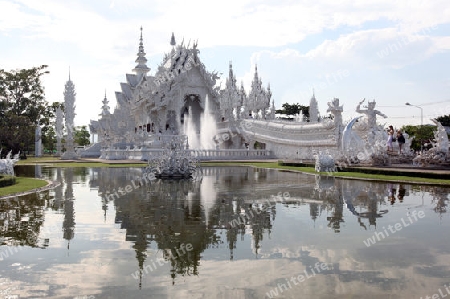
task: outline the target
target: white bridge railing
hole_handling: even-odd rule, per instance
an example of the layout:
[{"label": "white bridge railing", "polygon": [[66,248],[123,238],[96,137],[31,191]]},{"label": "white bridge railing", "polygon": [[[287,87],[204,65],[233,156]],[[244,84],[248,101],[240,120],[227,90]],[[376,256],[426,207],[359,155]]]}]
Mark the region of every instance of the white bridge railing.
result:
[{"label": "white bridge railing", "polygon": [[254,159],[269,159],[274,157],[271,151],[267,150],[255,150],[237,149],[215,150],[211,149],[209,150],[189,150],[193,156],[200,160],[231,160]]},{"label": "white bridge railing", "polygon": [[[268,159],[275,158],[272,152],[268,150],[258,150],[236,149],[217,150],[213,149],[199,149],[201,150],[188,149],[191,155],[201,161],[212,160],[235,160]],[[137,148],[131,149],[107,148],[109,149],[102,149],[101,154],[101,159],[116,160],[149,160],[152,158],[158,157],[162,155],[164,151],[160,149]]]}]

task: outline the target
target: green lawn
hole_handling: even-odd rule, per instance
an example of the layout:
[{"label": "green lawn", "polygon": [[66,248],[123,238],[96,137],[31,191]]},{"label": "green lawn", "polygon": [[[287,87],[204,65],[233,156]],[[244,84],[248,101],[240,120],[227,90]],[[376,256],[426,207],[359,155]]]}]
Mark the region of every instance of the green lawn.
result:
[{"label": "green lawn", "polygon": [[0,188],[0,196],[10,195],[15,193],[28,191],[37,188],[43,187],[47,185],[47,181],[33,178],[21,177],[16,177],[16,184],[14,185]]},{"label": "green lawn", "polygon": [[233,162],[220,162],[218,163],[202,163],[202,165],[207,166],[252,166],[256,167],[277,169],[281,170],[296,171],[307,173],[316,174],[327,175],[331,175],[335,177],[339,177],[353,179],[365,179],[381,181],[392,181],[414,183],[422,183],[442,185],[446,185],[450,186],[450,180],[446,179],[440,179],[417,177],[401,175],[391,174],[393,175],[372,174],[357,172],[339,172],[329,173],[325,172],[317,173],[313,167],[308,167],[286,166],[279,165],[278,162],[243,162],[239,163]]},{"label": "green lawn", "polygon": [[42,157],[30,157],[25,160],[21,160],[16,163],[16,165],[34,165],[38,164],[43,165],[55,167],[143,167],[147,165],[147,162],[131,163],[106,163],[81,160],[73,162],[63,162],[57,157],[47,156]]},{"label": "green lawn", "polygon": [[[72,167],[70,168],[79,167],[146,167],[148,163],[112,163],[90,162],[59,162],[57,163],[45,163],[45,165],[55,167]],[[27,164],[22,164],[25,165]]]}]

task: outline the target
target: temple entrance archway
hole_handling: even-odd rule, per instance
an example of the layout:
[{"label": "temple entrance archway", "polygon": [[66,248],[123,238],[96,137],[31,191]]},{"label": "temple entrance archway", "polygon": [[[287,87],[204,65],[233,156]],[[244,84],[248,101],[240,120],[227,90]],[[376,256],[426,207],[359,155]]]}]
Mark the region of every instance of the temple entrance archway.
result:
[{"label": "temple entrance archway", "polygon": [[184,124],[185,120],[185,116],[189,116],[191,119],[193,123],[196,132],[199,134],[200,128],[200,122],[201,114],[203,113],[203,109],[201,106],[200,101],[201,103],[200,95],[196,94],[186,94],[184,98],[184,104],[181,110],[180,115],[180,120],[182,127]]}]

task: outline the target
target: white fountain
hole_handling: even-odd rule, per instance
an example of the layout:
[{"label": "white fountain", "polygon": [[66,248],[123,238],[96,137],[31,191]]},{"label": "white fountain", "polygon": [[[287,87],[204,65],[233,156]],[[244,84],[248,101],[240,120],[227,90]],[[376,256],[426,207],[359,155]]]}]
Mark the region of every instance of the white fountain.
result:
[{"label": "white fountain", "polygon": [[196,130],[194,121],[192,117],[192,107],[189,107],[189,113],[184,115],[184,132],[188,139],[188,146],[190,149],[194,149],[199,148],[199,143],[198,133]]},{"label": "white fountain", "polygon": [[216,120],[211,110],[208,95],[206,95],[205,100],[205,104],[204,111],[200,117],[200,130],[196,132],[196,128],[194,120],[192,117],[192,110],[189,106],[189,113],[185,115],[184,122],[184,130],[185,134],[188,138],[189,149],[197,150],[200,149],[215,149],[216,145],[214,138],[216,134],[217,130],[216,125]]},{"label": "white fountain", "polygon": [[148,165],[145,171],[148,175],[154,175],[154,177],[164,179],[183,179],[192,178],[200,168],[200,162],[192,156],[190,151],[186,149],[186,135],[180,135],[178,136],[172,136],[170,140],[165,140],[163,143],[164,150],[162,154],[149,160]]},{"label": "white fountain", "polygon": [[205,106],[204,111],[201,117],[200,126],[200,147],[203,149],[215,149],[216,145],[214,141],[215,136],[217,131],[216,124],[216,120],[211,110],[208,95],[205,95]]}]

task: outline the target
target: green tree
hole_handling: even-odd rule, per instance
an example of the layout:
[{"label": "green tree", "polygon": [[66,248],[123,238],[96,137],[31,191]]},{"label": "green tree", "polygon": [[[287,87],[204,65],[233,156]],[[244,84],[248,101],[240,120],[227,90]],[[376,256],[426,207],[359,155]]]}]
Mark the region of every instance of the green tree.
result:
[{"label": "green tree", "polygon": [[54,150],[56,150],[56,133],[54,128],[52,127],[54,126],[49,126],[47,131],[46,134],[42,134],[42,142],[44,150],[45,151],[49,151],[47,152],[53,153]]},{"label": "green tree", "polygon": [[43,127],[42,132],[48,130],[50,119],[48,116],[48,105],[44,95],[44,89],[41,83],[41,75],[48,73],[46,65],[27,69],[13,70],[9,72],[0,68],[0,145],[5,151],[13,150],[13,154],[19,151],[23,153],[34,149],[34,134],[38,120]]},{"label": "green tree", "polygon": [[90,143],[90,134],[88,131],[86,126],[83,126],[76,128],[74,134],[74,142],[81,146],[89,145]]},{"label": "green tree", "polygon": [[445,115],[443,116],[437,117],[436,120],[440,122],[443,126],[450,126],[450,115]]},{"label": "green tree", "polygon": [[309,118],[309,106],[305,106],[298,104],[300,103],[293,104],[285,103],[283,104],[282,105],[282,109],[276,110],[276,113],[280,114],[291,115],[296,115],[300,113],[301,110],[302,114],[308,118]]},{"label": "green tree", "polygon": [[436,129],[436,126],[428,126],[430,125],[422,126],[418,126],[406,125],[401,128],[401,131],[406,133],[410,136],[408,137],[413,137],[414,135],[414,139],[411,144],[411,149],[417,151],[421,150],[421,143],[425,146],[422,148],[426,149],[430,147],[429,145],[430,143],[434,138],[434,133]]},{"label": "green tree", "polygon": [[44,150],[48,151],[52,153],[56,148],[56,141],[57,143],[56,136],[55,128],[56,124],[55,122],[56,114],[56,110],[59,106],[64,112],[64,104],[59,102],[54,102],[49,106],[48,106],[46,111],[44,115],[43,114],[44,119],[51,125],[45,127],[42,131],[42,141],[44,149]]}]

